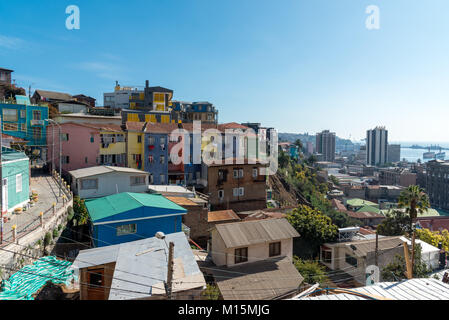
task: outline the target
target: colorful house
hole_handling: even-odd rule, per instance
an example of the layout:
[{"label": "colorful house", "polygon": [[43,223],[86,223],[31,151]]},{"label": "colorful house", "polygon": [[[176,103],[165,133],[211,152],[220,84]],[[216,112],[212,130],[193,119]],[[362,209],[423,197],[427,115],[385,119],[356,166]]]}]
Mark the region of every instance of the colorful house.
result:
[{"label": "colorful house", "polygon": [[8,148],[2,147],[2,177],[3,181],[2,188],[2,213],[13,211],[16,208],[22,207],[29,202],[29,194],[30,175],[29,158],[24,153]]},{"label": "colorful house", "polygon": [[[116,124],[72,123],[69,122],[60,124],[61,129],[62,157],[62,170],[66,172],[78,169],[101,165],[119,166],[123,167],[126,166],[126,148],[125,135],[120,126]],[[48,126],[47,142],[49,147],[48,150],[48,162],[54,160],[55,164],[55,168],[59,167],[58,154],[59,156],[59,140],[58,136],[59,130],[58,126],[52,124]]]},{"label": "colorful house", "polygon": [[153,87],[149,87],[149,82],[147,79],[145,88],[143,92],[131,92],[129,96],[129,109],[122,109],[122,120],[124,125],[127,121],[161,123],[172,123],[171,114],[171,110],[172,104],[171,100],[173,96],[173,90],[158,86]]},{"label": "colorful house", "polygon": [[159,194],[135,193],[120,193],[109,196],[85,201],[86,205],[92,225],[92,236],[96,247],[111,245],[153,237],[156,233],[160,231],[168,234],[182,231],[182,215],[186,214],[187,210],[183,208]]},{"label": "colorful house", "polygon": [[2,119],[2,133],[22,139],[26,140],[28,145],[32,150],[37,149],[41,151],[46,147],[46,128],[48,123],[44,120],[48,119],[48,107],[44,105],[33,105],[30,103],[28,98],[22,99],[19,95],[17,98],[22,104],[0,103],[0,107]]}]

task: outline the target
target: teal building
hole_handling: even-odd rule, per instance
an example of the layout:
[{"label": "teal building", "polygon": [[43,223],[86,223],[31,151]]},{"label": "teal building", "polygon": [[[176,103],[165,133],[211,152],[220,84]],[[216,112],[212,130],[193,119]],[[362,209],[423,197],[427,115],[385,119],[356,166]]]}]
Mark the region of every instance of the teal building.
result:
[{"label": "teal building", "polygon": [[29,202],[30,190],[29,191],[30,179],[30,173],[29,158],[24,153],[8,148],[2,147],[2,154],[1,158],[2,162],[2,212],[11,211],[18,207],[22,207]]}]

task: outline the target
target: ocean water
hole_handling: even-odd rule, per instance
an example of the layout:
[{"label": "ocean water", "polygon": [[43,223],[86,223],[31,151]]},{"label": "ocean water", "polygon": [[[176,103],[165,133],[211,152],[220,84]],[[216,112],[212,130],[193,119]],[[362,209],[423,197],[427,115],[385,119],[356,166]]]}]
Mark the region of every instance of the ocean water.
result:
[{"label": "ocean water", "polygon": [[[423,159],[423,153],[428,152],[428,149],[413,149],[408,147],[415,145],[424,146],[437,145],[443,148],[449,148],[449,142],[396,142],[401,145],[401,160],[405,158],[408,162],[417,162],[419,158],[420,162],[427,162],[433,159]],[[445,160],[449,160],[449,150],[441,150],[446,153]],[[438,154],[439,150],[430,150]],[[393,142],[390,143],[393,144]]]}]

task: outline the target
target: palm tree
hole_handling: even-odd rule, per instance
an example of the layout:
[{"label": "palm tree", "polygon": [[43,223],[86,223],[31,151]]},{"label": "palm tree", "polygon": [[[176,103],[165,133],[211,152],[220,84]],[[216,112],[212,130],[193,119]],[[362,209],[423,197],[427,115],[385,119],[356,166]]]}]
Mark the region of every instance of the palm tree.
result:
[{"label": "palm tree", "polygon": [[405,208],[406,213],[410,216],[410,231],[412,231],[412,226],[414,222],[417,217],[418,213],[422,213],[426,211],[430,208],[430,202],[428,196],[423,189],[416,185],[412,185],[407,188],[401,192],[398,201],[398,208]]}]

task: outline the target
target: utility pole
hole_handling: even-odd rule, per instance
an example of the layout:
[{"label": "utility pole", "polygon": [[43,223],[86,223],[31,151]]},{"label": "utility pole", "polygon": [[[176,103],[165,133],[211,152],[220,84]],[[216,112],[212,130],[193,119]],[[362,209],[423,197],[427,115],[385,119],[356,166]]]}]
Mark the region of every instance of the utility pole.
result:
[{"label": "utility pole", "polygon": [[378,266],[378,233],[376,229],[376,235],[375,250],[375,265]]},{"label": "utility pole", "polygon": [[414,261],[415,253],[415,232],[414,227],[413,225],[412,236],[412,245],[411,262],[411,268],[413,274]]},{"label": "utility pole", "polygon": [[404,250],[404,255],[406,263],[406,273],[407,279],[411,279],[412,277],[412,268],[410,262],[409,255],[409,251],[407,242],[403,242]]},{"label": "utility pole", "polygon": [[174,243],[170,241],[169,246],[168,266],[167,279],[167,296],[170,301],[171,299],[172,293],[172,289],[173,269],[173,261],[174,247]]}]

